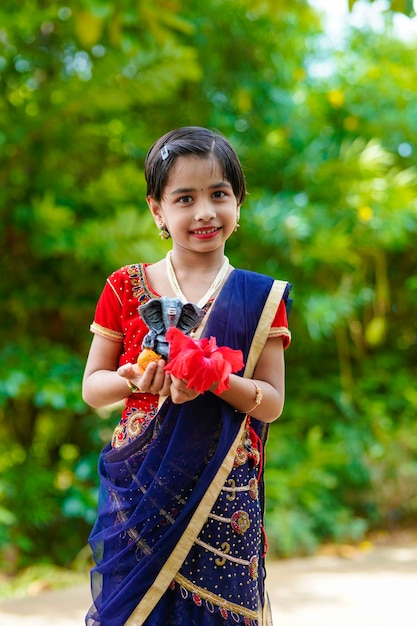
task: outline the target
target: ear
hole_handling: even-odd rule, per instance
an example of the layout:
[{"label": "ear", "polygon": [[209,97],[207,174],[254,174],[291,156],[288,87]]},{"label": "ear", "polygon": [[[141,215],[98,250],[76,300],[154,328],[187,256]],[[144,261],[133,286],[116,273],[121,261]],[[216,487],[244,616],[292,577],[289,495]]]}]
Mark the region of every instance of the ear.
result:
[{"label": "ear", "polygon": [[155,222],[158,228],[160,228],[163,223],[164,225],[164,219],[163,215],[162,210],[159,203],[153,198],[151,196],[147,196],[146,199],[149,208],[153,216]]}]

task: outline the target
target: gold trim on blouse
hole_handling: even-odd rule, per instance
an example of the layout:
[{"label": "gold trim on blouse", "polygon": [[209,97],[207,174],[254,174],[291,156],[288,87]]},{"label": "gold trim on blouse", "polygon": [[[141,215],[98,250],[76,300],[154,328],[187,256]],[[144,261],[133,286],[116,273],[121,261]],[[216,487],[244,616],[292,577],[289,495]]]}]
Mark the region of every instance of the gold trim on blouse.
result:
[{"label": "gold trim on blouse", "polygon": [[90,330],[92,333],[97,334],[113,341],[121,343],[123,340],[123,333],[106,328],[94,322],[90,326]]}]

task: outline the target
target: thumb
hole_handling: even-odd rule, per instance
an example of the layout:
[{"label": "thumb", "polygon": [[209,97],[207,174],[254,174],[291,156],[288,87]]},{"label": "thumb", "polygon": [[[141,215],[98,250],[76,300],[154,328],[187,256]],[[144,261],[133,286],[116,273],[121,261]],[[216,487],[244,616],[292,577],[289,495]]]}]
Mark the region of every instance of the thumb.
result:
[{"label": "thumb", "polygon": [[117,372],[121,377],[128,378],[133,375],[133,365],[128,363],[121,366],[117,369]]}]

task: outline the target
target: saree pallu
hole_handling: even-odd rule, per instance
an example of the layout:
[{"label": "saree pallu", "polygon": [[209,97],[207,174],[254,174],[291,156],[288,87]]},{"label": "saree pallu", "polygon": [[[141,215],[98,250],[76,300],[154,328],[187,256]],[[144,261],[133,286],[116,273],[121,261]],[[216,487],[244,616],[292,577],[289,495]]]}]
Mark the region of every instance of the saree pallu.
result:
[{"label": "saree pallu", "polygon": [[[182,405],[175,405],[168,398],[152,422],[138,438],[125,446],[115,449],[108,445],[102,451],[99,461],[100,484],[98,517],[89,539],[96,565],[91,574],[93,604],[86,618],[86,626],[153,626],[237,624],[264,626],[262,613],[265,606],[262,521],[263,512],[262,445],[266,438],[267,426],[255,419],[250,427],[248,416],[238,412],[214,394],[208,392]],[[204,330],[205,337],[215,336],[217,344],[242,350],[246,366],[239,374],[251,378],[280,300],[288,297],[289,285],[252,272],[233,270],[213,305]]]}]

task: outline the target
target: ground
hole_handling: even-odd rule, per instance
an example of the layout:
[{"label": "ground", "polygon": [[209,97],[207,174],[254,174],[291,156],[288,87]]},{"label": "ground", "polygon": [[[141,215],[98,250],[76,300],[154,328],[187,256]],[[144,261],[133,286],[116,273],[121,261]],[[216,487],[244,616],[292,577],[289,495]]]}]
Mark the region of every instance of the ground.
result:
[{"label": "ground", "polygon": [[[417,588],[417,539],[380,545],[366,542],[360,546],[323,549],[320,554],[313,557],[268,562],[268,586],[275,626],[391,626],[396,623],[405,626],[416,626],[415,595]],[[32,596],[0,602],[0,625],[5,626],[44,626],[52,623],[56,626],[81,626],[90,600],[88,583],[56,591],[42,591],[34,586]]]}]

